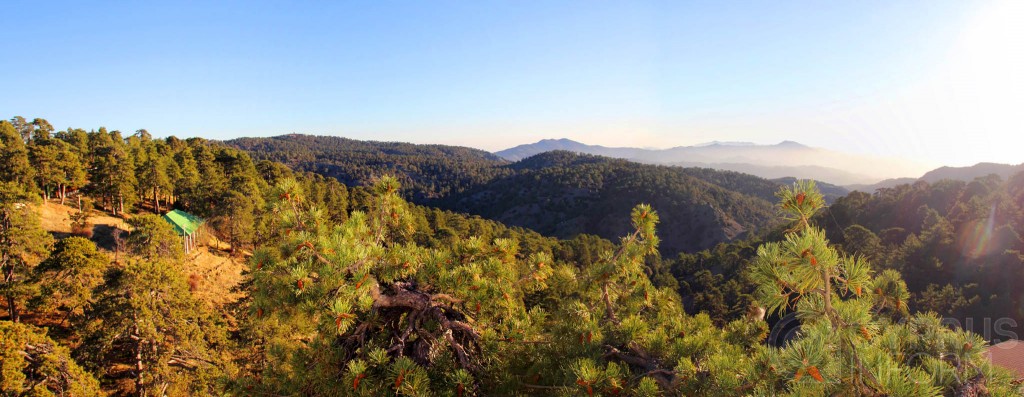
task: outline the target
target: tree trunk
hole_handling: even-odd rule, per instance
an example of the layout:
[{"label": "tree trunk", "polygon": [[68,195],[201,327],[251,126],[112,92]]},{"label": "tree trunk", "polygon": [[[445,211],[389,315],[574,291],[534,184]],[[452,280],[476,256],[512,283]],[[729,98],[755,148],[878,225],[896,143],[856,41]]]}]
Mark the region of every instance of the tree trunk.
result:
[{"label": "tree trunk", "polygon": [[[15,322],[15,323],[19,322],[19,316],[13,294],[9,291],[6,295],[6,298],[10,317],[10,321]],[[5,270],[4,279],[4,283],[9,285],[13,283],[15,278],[14,271],[14,266],[9,264]]]},{"label": "tree trunk", "polygon": [[16,305],[14,301],[14,297],[12,295],[8,295],[7,298],[10,320],[15,323],[19,323],[19,315],[17,311]]},{"label": "tree trunk", "polygon": [[78,204],[78,208],[81,213],[82,210],[82,203],[81,194],[78,194],[77,196]]},{"label": "tree trunk", "polygon": [[59,190],[60,204],[63,205],[65,204],[66,194],[66,186],[62,184],[59,185]]},{"label": "tree trunk", "polygon": [[123,195],[119,195],[118,198],[118,213],[123,213],[124,211],[124,206]]},{"label": "tree trunk", "polygon": [[160,204],[159,199],[159,192],[158,194],[159,188],[155,187],[153,188],[154,206],[157,214],[159,215],[161,212]]},{"label": "tree trunk", "polygon": [[134,320],[133,330],[134,334],[132,335],[136,340],[136,348],[135,355],[137,376],[136,379],[136,393],[141,396],[144,395],[143,384],[144,386],[142,356],[144,340],[139,337],[139,329],[138,325],[137,314],[133,313],[133,322]]}]

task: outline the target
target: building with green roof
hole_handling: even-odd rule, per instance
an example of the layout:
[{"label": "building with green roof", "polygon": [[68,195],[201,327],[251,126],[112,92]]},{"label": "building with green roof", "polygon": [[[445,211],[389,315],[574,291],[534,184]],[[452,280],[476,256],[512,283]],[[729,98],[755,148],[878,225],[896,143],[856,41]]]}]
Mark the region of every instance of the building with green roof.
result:
[{"label": "building with green roof", "polygon": [[197,247],[196,241],[200,234],[201,228],[204,223],[204,220],[186,212],[175,209],[164,214],[163,218],[172,225],[175,231],[182,239],[184,246],[185,252],[188,253]]}]

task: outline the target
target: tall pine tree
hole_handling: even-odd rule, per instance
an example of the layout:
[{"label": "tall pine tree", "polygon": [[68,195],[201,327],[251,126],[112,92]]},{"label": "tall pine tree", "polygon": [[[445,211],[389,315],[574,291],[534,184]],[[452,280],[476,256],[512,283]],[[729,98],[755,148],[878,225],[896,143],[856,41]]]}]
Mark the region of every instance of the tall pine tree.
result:
[{"label": "tall pine tree", "polygon": [[38,214],[28,205],[32,203],[31,196],[18,183],[4,182],[0,184],[0,278],[0,293],[4,297],[10,321],[18,322],[20,317],[19,309],[33,293],[32,273],[34,268],[48,255],[52,237],[42,229]]}]

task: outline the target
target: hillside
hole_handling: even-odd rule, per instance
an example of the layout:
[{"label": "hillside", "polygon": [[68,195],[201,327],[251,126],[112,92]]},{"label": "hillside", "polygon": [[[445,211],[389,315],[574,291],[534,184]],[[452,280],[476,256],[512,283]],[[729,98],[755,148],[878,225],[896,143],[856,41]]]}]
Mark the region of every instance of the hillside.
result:
[{"label": "hillside", "polygon": [[567,139],[547,139],[531,144],[527,144],[496,152],[498,156],[512,161],[554,150],[566,150],[579,153],[599,155],[647,163],[677,165],[685,167],[699,167],[742,172],[770,179],[785,177],[820,180],[839,185],[872,183],[880,179],[900,177],[922,173],[928,169],[922,165],[900,159],[852,154],[811,147],[792,141],[785,141],[772,145],[760,145],[748,143],[728,143],[716,142],[700,145],[675,147],[664,149],[651,149],[589,145]]},{"label": "hillside", "polygon": [[[763,198],[780,185],[759,178],[710,170],[691,170],[674,167],[646,165],[615,159],[557,151],[534,156],[508,166],[514,173],[437,202],[442,207],[476,214],[508,224],[530,228],[546,235],[567,238],[582,233],[594,234],[610,239],[625,234],[628,210],[639,203],[650,203],[666,221],[658,230],[662,237],[661,251],[666,254],[704,249],[719,243],[742,237],[771,223],[774,214],[771,203]],[[738,190],[746,190],[755,196],[727,189],[707,180],[714,180]]]},{"label": "hillside", "polygon": [[493,153],[497,156],[510,161],[517,161],[543,153],[554,151],[568,151],[578,153],[590,154],[616,158],[631,159],[639,158],[645,153],[649,152],[649,150],[637,148],[608,147],[597,145],[589,145],[563,138],[561,139],[546,139],[530,144],[525,144]]},{"label": "hillside", "polygon": [[336,137],[288,135],[272,138],[239,138],[224,143],[247,151],[255,158],[282,162],[294,168],[337,178],[350,186],[368,185],[379,175],[392,174],[408,185],[403,194],[414,203],[472,214],[537,231],[545,235],[566,238],[581,234],[593,234],[613,240],[629,222],[622,221],[632,206],[642,202],[652,203],[673,226],[667,228],[662,249],[666,254],[696,250],[739,237],[766,226],[773,215],[769,206],[780,183],[741,173],[709,169],[648,165],[597,156],[582,156],[565,151],[544,154],[509,163],[488,153],[469,148],[401,143],[366,142]]},{"label": "hillside", "polygon": [[1016,165],[989,163],[979,163],[975,165],[964,167],[943,167],[930,171],[923,175],[920,179],[926,182],[933,183],[944,179],[968,182],[978,178],[993,174],[997,175],[1004,180],[1019,172],[1024,171],[1024,164]]},{"label": "hillside", "polygon": [[500,171],[499,166],[506,162],[500,158],[485,151],[463,147],[439,145],[422,145],[394,142],[361,141],[338,137],[291,134],[268,138],[241,138],[225,141],[227,145],[247,151],[257,160],[268,160],[283,163],[296,170],[312,172],[335,178],[348,186],[361,186],[370,184],[374,179],[384,174],[392,174],[398,176],[412,200],[436,198],[459,192],[495,177]]},{"label": "hillside", "polygon": [[756,176],[767,179],[809,179],[821,181],[827,181],[831,184],[843,184],[853,181],[867,181],[873,178],[862,174],[846,171],[835,168],[812,165],[789,166],[761,165],[746,163],[707,163],[682,161],[667,164],[683,167],[691,167],[712,168],[717,170],[737,172]]},{"label": "hillside", "polygon": [[973,166],[959,167],[953,167],[945,166],[929,171],[919,178],[898,178],[885,180],[872,184],[856,184],[844,186],[850,191],[859,191],[873,193],[880,189],[887,188],[894,188],[900,185],[912,184],[918,181],[922,181],[932,184],[944,180],[964,182],[970,182],[978,178],[994,174],[1005,180],[1024,170],[1024,164],[1016,165],[993,163],[979,163]]},{"label": "hillside", "polygon": [[844,187],[850,191],[858,191],[870,193],[874,193],[876,190],[884,188],[892,188],[900,185],[913,183],[918,179],[912,178],[892,178],[871,184],[859,184],[847,185]]}]

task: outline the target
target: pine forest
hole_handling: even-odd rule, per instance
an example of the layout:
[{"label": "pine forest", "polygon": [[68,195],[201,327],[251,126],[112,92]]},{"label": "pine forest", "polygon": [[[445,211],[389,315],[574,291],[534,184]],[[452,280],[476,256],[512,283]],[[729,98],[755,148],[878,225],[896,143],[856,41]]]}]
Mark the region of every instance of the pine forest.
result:
[{"label": "pine forest", "polygon": [[[459,148],[338,140],[327,146],[292,136],[290,145],[153,137],[146,131],[56,130],[45,119],[0,121],[0,295],[0,395],[9,396],[751,396],[1008,396],[1022,393],[1014,373],[991,364],[984,353],[994,337],[968,325],[951,326],[944,318],[999,316],[1024,321],[1024,296],[1015,286],[1024,280],[1024,244],[1016,231],[1024,227],[1024,175],[901,185],[874,193],[823,194],[815,180],[772,181],[734,172],[647,165],[558,151],[514,162]],[[969,255],[961,255],[962,231],[997,222]],[[192,215],[202,226],[186,231],[163,216],[173,210]],[[324,158],[323,168],[297,166],[296,157]]]}]

